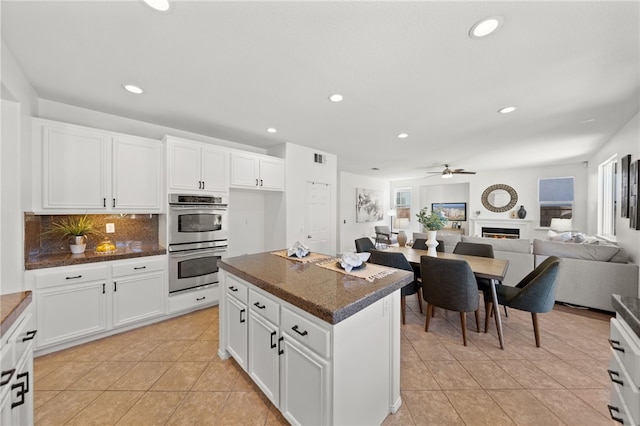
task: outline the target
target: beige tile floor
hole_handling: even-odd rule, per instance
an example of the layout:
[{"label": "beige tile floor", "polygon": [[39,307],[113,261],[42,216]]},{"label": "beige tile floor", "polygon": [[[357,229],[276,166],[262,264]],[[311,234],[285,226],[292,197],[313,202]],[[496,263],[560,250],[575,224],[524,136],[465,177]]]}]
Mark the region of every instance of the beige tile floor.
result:
[{"label": "beige tile floor", "polygon": [[[462,344],[458,314],[437,309],[429,333],[424,333],[424,315],[418,312],[416,298],[408,297],[407,323],[402,328],[401,389],[403,404],[399,412],[386,418],[385,425],[433,425],[437,424],[494,425],[612,425],[606,407],[609,397],[609,379],[607,373],[609,324],[605,315],[585,316],[558,310],[540,316],[542,348],[535,347],[529,314],[512,310],[504,321],[506,350],[500,350],[493,323],[489,333],[476,333],[472,314],[467,321],[469,342],[466,348]],[[102,424],[135,425],[155,424],[250,425],[288,424],[233,360],[222,361],[218,357],[218,308],[214,307],[44,356],[35,359],[35,421],[37,425],[79,425]]]}]

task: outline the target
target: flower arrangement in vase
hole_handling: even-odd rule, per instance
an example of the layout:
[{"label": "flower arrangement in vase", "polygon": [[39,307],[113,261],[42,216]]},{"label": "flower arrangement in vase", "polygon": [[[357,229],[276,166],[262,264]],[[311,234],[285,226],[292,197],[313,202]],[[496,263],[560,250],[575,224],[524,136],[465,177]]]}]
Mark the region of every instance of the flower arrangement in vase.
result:
[{"label": "flower arrangement in vase", "polygon": [[428,214],[428,208],[424,206],[416,216],[420,224],[427,229],[427,239],[426,244],[428,248],[427,254],[431,256],[437,256],[436,249],[438,244],[436,237],[437,230],[443,229],[448,220],[440,211],[432,211]]},{"label": "flower arrangement in vase", "polygon": [[79,254],[84,253],[86,246],[86,240],[88,235],[102,235],[102,233],[97,230],[90,218],[86,215],[80,217],[74,216],[66,217],[57,222],[52,223],[50,230],[44,233],[47,234],[53,234],[58,236],[62,239],[69,239],[70,249],[73,254]]}]

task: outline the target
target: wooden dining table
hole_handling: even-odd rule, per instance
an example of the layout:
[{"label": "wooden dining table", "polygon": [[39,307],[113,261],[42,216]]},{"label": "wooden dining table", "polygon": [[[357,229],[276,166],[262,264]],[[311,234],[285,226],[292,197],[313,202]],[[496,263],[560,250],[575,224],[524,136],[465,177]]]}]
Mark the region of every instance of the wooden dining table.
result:
[{"label": "wooden dining table", "polygon": [[[463,260],[467,261],[472,271],[476,277],[489,279],[493,303],[493,307],[499,307],[496,290],[496,283],[504,279],[509,265],[509,260],[482,257],[440,252],[436,252],[437,257],[443,259],[450,259]],[[398,252],[403,254],[412,265],[420,266],[420,257],[428,254],[427,250],[414,249],[410,247],[388,246],[384,251]],[[504,340],[500,310],[496,308],[494,314],[501,349],[504,349]]]}]

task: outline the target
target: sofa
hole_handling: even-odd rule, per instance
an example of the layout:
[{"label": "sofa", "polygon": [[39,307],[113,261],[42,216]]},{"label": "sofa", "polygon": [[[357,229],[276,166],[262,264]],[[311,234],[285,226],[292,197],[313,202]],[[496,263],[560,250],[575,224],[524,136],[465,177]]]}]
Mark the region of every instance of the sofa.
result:
[{"label": "sofa", "polygon": [[624,249],[612,244],[596,240],[587,240],[583,243],[569,241],[560,241],[533,239],[533,252],[536,267],[549,256],[553,255],[562,258],[562,263],[558,273],[558,280],[556,292],[556,301],[613,312],[611,301],[612,294],[638,298],[638,290],[639,268],[637,264],[630,263]]}]

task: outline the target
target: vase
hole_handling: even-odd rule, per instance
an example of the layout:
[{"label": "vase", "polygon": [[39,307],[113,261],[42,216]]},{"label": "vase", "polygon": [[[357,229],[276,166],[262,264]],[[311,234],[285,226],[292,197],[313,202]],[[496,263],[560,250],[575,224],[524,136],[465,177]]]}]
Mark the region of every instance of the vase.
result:
[{"label": "vase", "polygon": [[86,237],[84,236],[76,236],[70,238],[70,249],[72,254],[83,254],[86,248]]},{"label": "vase", "polygon": [[523,205],[521,205],[517,213],[518,218],[523,219],[526,217],[527,211],[525,210]]},{"label": "vase", "polygon": [[400,247],[405,247],[407,242],[407,236],[404,230],[399,230],[397,236],[397,241]]},{"label": "vase", "polygon": [[437,257],[437,253],[436,248],[439,244],[436,238],[437,231],[435,230],[428,230],[427,233],[427,239],[426,244],[428,248],[427,251],[427,255],[435,257]]}]

